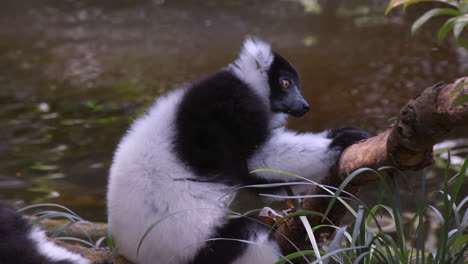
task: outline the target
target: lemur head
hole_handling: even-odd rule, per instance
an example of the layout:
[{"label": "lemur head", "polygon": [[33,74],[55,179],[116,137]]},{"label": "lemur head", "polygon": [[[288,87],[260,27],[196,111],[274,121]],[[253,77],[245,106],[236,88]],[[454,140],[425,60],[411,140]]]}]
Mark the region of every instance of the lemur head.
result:
[{"label": "lemur head", "polygon": [[245,82],[261,96],[265,99],[270,107],[272,112],[277,113],[285,113],[297,117],[303,116],[309,109],[309,105],[303,97],[301,93],[301,86],[297,70],[284,58],[275,52],[271,50],[270,45],[256,38],[247,38],[244,43],[238,59],[228,67],[232,71],[241,79]]}]

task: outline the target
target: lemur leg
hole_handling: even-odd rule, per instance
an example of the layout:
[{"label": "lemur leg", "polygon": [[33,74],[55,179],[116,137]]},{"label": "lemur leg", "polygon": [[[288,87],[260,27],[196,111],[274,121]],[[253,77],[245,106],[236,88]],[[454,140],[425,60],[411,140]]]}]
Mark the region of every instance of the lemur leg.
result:
[{"label": "lemur leg", "polygon": [[[264,264],[272,264],[280,258],[280,250],[278,245],[271,233],[269,232],[269,228],[251,219],[242,217],[230,219],[226,224],[217,229],[215,234],[212,237],[213,240],[207,242],[190,264],[217,264],[221,263],[230,264],[243,264],[247,263]],[[253,242],[253,243],[240,242],[239,240]]]}]

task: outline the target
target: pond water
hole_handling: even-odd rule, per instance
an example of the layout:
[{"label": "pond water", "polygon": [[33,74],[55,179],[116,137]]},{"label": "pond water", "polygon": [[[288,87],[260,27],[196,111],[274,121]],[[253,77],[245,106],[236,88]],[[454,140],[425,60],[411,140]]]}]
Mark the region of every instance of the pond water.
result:
[{"label": "pond water", "polygon": [[[215,71],[234,60],[246,35],[256,35],[272,43],[273,48],[291,61],[300,71],[305,95],[312,109],[304,118],[290,120],[290,127],[302,131],[315,131],[352,124],[360,126],[374,133],[389,126],[388,119],[397,115],[401,106],[424,88],[440,81],[450,82],[468,73],[468,55],[466,50],[455,47],[448,41],[439,46],[435,41],[437,22],[427,25],[414,38],[409,34],[411,23],[425,7],[410,8],[406,14],[395,11],[384,17],[385,1],[329,1],[321,5],[321,12],[307,10],[309,1],[243,1],[184,1],[168,0],[138,1],[122,0],[90,1],[80,0],[2,1],[0,17],[0,200],[21,204],[52,202],[68,206],[87,219],[105,220],[105,195],[108,170],[114,149],[132,120],[146,109],[158,95]],[[466,131],[454,131],[454,136],[461,135]]]}]

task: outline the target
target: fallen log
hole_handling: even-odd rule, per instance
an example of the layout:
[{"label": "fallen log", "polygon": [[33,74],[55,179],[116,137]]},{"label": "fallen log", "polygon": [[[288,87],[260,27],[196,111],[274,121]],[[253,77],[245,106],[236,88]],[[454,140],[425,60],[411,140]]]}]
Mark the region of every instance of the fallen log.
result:
[{"label": "fallen log", "polygon": [[[356,143],[344,150],[333,172],[319,183],[338,187],[353,171],[365,167],[375,169],[385,166],[392,166],[401,170],[418,170],[430,165],[434,162],[432,150],[433,145],[446,137],[449,131],[458,126],[468,126],[468,103],[454,105],[454,101],[461,96],[468,96],[468,76],[459,79],[451,84],[439,83],[427,88],[419,95],[410,100],[401,110],[397,121],[381,133],[373,137]],[[297,251],[296,247],[303,250],[312,248],[310,242],[306,240],[306,233],[302,223],[298,217],[293,217],[279,224],[275,234],[283,253],[287,255]],[[378,176],[371,172],[365,172],[360,174],[352,180],[345,190],[354,195],[358,193],[359,187],[378,180]],[[301,204],[302,210],[313,211],[324,213],[328,206],[330,198],[309,198],[303,200]],[[337,226],[347,211],[341,203],[336,203],[328,215],[329,219]],[[320,228],[314,234],[319,246],[324,244],[332,235],[335,229],[329,228]],[[307,216],[312,227],[322,223],[322,218],[315,216]],[[329,194],[316,185],[309,190],[307,194]]]}]

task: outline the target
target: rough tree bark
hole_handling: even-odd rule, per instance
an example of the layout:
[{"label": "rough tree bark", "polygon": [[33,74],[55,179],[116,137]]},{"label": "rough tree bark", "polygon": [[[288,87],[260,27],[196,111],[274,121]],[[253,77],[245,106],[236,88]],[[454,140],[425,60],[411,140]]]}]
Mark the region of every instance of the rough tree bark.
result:
[{"label": "rough tree bark", "polygon": [[[468,95],[468,76],[460,79],[451,84],[439,83],[427,88],[419,95],[412,99],[401,109],[399,119],[383,132],[374,137],[359,142],[349,147],[342,154],[334,171],[320,183],[338,187],[348,175],[357,169],[364,167],[376,169],[385,166],[392,166],[402,170],[419,170],[433,163],[432,149],[434,144],[443,139],[452,128],[459,126],[468,125],[468,103],[456,106],[452,102],[460,95]],[[277,229],[275,235],[285,255],[298,251],[282,235],[286,235],[299,249],[310,249],[310,241],[305,240],[306,232],[299,218],[290,218],[280,224]],[[359,187],[367,183],[376,181],[378,176],[370,172],[360,174],[347,186],[346,191],[352,194],[357,194]],[[301,205],[303,210],[321,212],[325,212],[329,202],[329,198],[310,198],[303,200]],[[337,226],[347,211],[342,204],[336,202],[328,216]],[[319,244],[323,245],[332,234],[334,230],[330,228],[320,228],[314,234]],[[328,194],[318,187],[314,186],[309,190],[307,194]],[[313,216],[308,217],[311,226],[321,224],[321,218]]]}]

